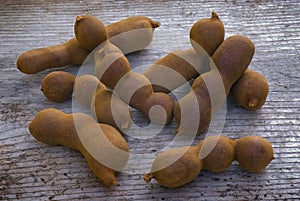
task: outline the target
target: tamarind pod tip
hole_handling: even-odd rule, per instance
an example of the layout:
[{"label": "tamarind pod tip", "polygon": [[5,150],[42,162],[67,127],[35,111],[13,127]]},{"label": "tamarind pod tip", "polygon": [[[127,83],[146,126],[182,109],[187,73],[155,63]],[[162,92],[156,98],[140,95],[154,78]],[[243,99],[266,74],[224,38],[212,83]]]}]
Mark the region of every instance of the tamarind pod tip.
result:
[{"label": "tamarind pod tip", "polygon": [[148,183],[152,180],[153,176],[152,173],[149,173],[145,174],[143,178],[146,183]]},{"label": "tamarind pod tip", "polygon": [[219,18],[218,14],[214,11],[212,11],[212,17],[211,15],[212,20],[213,18],[218,19]]},{"label": "tamarind pod tip", "polygon": [[150,22],[153,29],[154,28],[160,27],[161,23],[156,21],[151,20]]}]

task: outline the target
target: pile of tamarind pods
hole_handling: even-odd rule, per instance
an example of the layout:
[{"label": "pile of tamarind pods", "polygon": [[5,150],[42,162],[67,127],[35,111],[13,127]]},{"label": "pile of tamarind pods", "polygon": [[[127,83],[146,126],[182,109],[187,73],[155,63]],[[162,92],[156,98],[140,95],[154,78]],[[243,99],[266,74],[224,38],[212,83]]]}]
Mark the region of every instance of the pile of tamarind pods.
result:
[{"label": "pile of tamarind pods", "polygon": [[[118,184],[114,174],[122,169],[129,159],[129,146],[121,134],[127,130],[132,124],[132,115],[129,106],[135,108],[144,114],[154,123],[162,125],[169,124],[174,118],[178,125],[177,135],[187,135],[193,132],[197,135],[205,132],[210,125],[214,114],[224,103],[229,93],[233,96],[238,105],[246,109],[253,110],[261,108],[265,103],[269,89],[268,83],[265,77],[258,72],[248,68],[254,55],[255,49],[254,43],[246,36],[238,34],[225,38],[225,27],[216,12],[212,12],[211,17],[198,20],[190,29],[190,39],[192,47],[186,50],[175,50],[157,61],[142,74],[131,71],[130,64],[125,55],[145,48],[151,43],[155,29],[161,24],[145,16],[133,16],[105,26],[97,17],[86,15],[76,17],[74,28],[75,36],[63,44],[49,47],[30,50],[23,53],[18,57],[17,66],[20,71],[27,74],[34,74],[47,69],[62,67],[69,65],[81,65],[89,55],[93,54],[94,69],[95,75],[84,75],[77,77],[72,74],[62,71],[54,71],[45,76],[41,84],[41,89],[46,98],[57,103],[63,102],[71,98],[72,94],[81,105],[87,107],[92,111],[93,117],[82,113],[67,114],[54,108],[47,108],[37,113],[29,126],[29,131],[37,140],[52,145],[62,145],[80,151],[86,159],[90,167],[95,174],[105,185],[110,186]],[[144,175],[144,181],[149,182],[153,177],[163,186],[173,188],[181,186],[194,180],[202,169],[214,172],[225,171],[235,159],[246,170],[253,172],[258,172],[264,169],[274,157],[272,146],[266,139],[258,136],[245,136],[235,141],[224,136],[216,135],[207,137],[196,145],[174,148],[158,155],[152,165],[151,172]],[[192,79],[191,91],[175,103],[169,93]],[[194,122],[194,111],[200,111],[198,121]],[[91,144],[96,149],[90,150],[86,148],[85,144]],[[98,133],[102,133],[96,140],[88,140]],[[104,153],[102,159],[97,159],[98,153]],[[168,164],[173,157],[175,162]],[[134,34],[125,35],[135,31],[139,31]]]}]

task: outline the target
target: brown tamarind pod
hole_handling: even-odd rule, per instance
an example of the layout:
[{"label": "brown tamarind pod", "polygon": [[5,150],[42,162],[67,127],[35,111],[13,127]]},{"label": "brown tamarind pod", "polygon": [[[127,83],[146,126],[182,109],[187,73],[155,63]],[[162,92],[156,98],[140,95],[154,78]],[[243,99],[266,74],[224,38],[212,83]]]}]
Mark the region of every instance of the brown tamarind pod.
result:
[{"label": "brown tamarind pod", "polygon": [[247,69],[238,81],[233,85],[232,89],[232,93],[234,98],[238,105],[239,105],[246,109],[253,110],[261,108],[264,104],[267,98],[269,90],[269,87],[267,79],[261,74],[258,72],[248,69]]},{"label": "brown tamarind pod", "polygon": [[58,45],[48,47],[44,48],[40,48],[26,51],[19,56],[17,62],[17,66],[20,71],[27,74],[34,74],[47,69],[66,66],[67,65],[78,65],[82,64],[85,59],[89,54],[90,52],[82,47],[81,47],[76,38],[73,38],[65,43]]},{"label": "brown tamarind pod", "polygon": [[56,71],[50,73],[42,79],[41,90],[45,96],[46,97],[51,101],[59,103],[65,101],[71,97],[73,92],[73,88],[75,80],[75,76],[67,72],[61,71]]},{"label": "brown tamarind pod", "polygon": [[128,129],[132,124],[132,117],[131,112],[127,104],[114,94],[113,92],[106,88],[106,86],[99,81],[97,77],[90,75],[83,75],[76,78],[74,90],[74,95],[77,100],[83,105],[90,108],[93,114],[99,123],[107,124],[112,126],[121,131]]},{"label": "brown tamarind pod", "polygon": [[160,23],[149,18],[145,16],[141,16],[133,16],[107,26],[108,37],[111,43],[118,47],[121,51],[125,54],[141,50],[148,46],[152,41],[155,28],[159,27]]},{"label": "brown tamarind pod", "polygon": [[200,55],[207,54],[210,56],[214,55],[213,54],[223,41],[224,40],[225,32],[224,26],[217,13],[213,11],[212,14],[211,18],[205,18],[201,19],[195,23],[192,27],[190,31],[190,38],[191,44],[193,47]]},{"label": "brown tamarind pod", "polygon": [[[42,48],[34,49],[26,51],[19,55],[16,63],[19,70],[24,73],[29,74],[34,74],[47,69],[61,67],[68,65],[81,65],[89,54],[91,50],[99,45],[109,37],[110,41],[117,46],[126,54],[146,48],[152,41],[154,29],[160,26],[160,23],[152,20],[144,16],[133,16],[116,22],[104,27],[102,22],[95,17],[91,16],[80,16],[76,18],[75,37],[62,44]],[[79,40],[79,43],[76,38],[76,36]]]},{"label": "brown tamarind pod", "polygon": [[258,136],[246,136],[237,140],[236,143],[235,149],[236,159],[239,163],[242,168],[251,172],[257,172],[261,171],[274,159],[274,155],[272,146],[270,142],[266,139],[262,137]]},{"label": "brown tamarind pod", "polygon": [[173,90],[195,77],[196,77],[200,74],[209,70],[209,66],[203,64],[203,57],[194,51],[196,50],[192,48],[185,50],[178,50],[171,52],[162,58],[157,61],[146,70],[144,74],[149,80],[152,84],[153,90],[159,92],[168,93]]},{"label": "brown tamarind pod", "polygon": [[185,50],[178,50],[171,52],[157,61],[147,69],[147,70],[144,74],[150,81],[152,83],[154,91],[168,93],[173,90],[189,81],[194,78],[205,72],[209,71],[209,65],[207,61],[208,59],[215,51],[224,40],[225,33],[224,26],[222,22],[219,18],[216,12],[212,12],[211,18],[204,18],[194,23],[190,31],[190,41],[193,47],[193,48]]},{"label": "brown tamarind pod", "polygon": [[155,123],[161,124],[165,124],[170,122],[173,118],[172,111],[174,106],[174,102],[172,98],[168,95],[163,93],[154,92],[152,86],[150,82],[144,75],[134,72],[130,70],[130,65],[127,59],[121,52],[117,47],[110,43],[107,43],[100,49],[95,53],[95,71],[96,75],[100,81],[108,87],[114,90],[118,94],[120,98],[133,107],[137,109],[143,113]]},{"label": "brown tamarind pod", "polygon": [[84,15],[82,16],[77,16],[76,19],[74,26],[74,31],[76,38],[81,46],[89,51],[91,51],[96,48],[96,47],[102,43],[107,40],[107,31],[105,26],[97,17],[89,15]]},{"label": "brown tamarind pod", "polygon": [[[255,47],[252,41],[248,37],[241,35],[236,35],[226,38],[223,43],[218,48],[213,55],[211,59],[211,71],[203,74],[194,80],[192,87],[192,90],[175,104],[174,111],[174,117],[179,126],[176,132],[185,133],[195,132],[195,130],[191,130],[191,128],[196,129],[196,133],[199,134],[205,131],[209,126],[214,112],[219,109],[226,100],[226,98],[232,86],[242,75],[250,63],[255,51]],[[199,123],[198,121],[195,127],[195,121],[191,121],[196,118],[192,115],[199,115]],[[194,114],[198,110],[200,114]],[[190,104],[194,101],[195,104]]]},{"label": "brown tamarind pod", "polygon": [[[111,126],[104,124],[99,124],[86,114],[80,113],[67,114],[59,110],[50,108],[39,111],[29,125],[29,131],[37,140],[50,145],[61,145],[80,151],[86,159],[88,164],[94,173],[105,185],[109,186],[116,185],[117,181],[115,177],[115,173],[123,168],[127,163],[129,156],[129,147],[125,140],[117,130]],[[113,153],[115,157],[111,157]],[[92,142],[95,144],[88,144]]]},{"label": "brown tamarind pod", "polygon": [[161,186],[172,188],[176,188],[191,182],[198,176],[202,168],[202,162],[199,158],[199,146],[192,146],[188,147],[184,147],[174,148],[160,154],[156,157],[152,164],[151,172],[147,174],[143,177],[146,183],[150,182],[153,178],[158,181]]},{"label": "brown tamarind pod", "polygon": [[208,136],[197,145],[198,146],[200,147],[200,158],[202,159],[203,165],[203,169],[213,172],[221,172],[226,170],[232,163],[235,159],[235,141],[227,137],[223,136]]}]

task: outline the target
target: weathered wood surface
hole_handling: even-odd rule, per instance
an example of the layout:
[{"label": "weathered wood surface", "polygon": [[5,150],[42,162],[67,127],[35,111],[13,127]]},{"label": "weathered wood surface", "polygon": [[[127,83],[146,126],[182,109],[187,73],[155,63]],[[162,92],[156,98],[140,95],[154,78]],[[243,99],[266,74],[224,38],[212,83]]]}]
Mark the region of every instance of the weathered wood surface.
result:
[{"label": "weathered wood surface", "polygon": [[[0,7],[0,110],[0,200],[170,200],[300,200],[300,195],[300,88],[300,11],[300,1],[139,1],[33,1],[2,0]],[[128,56],[133,67],[148,66],[156,60],[172,50],[189,46],[188,35],[190,27],[198,19],[209,16],[212,10],[217,11],[225,26],[227,36],[239,33],[249,36],[256,44],[256,52],[251,67],[265,75],[270,82],[270,93],[264,107],[257,111],[247,111],[238,107],[230,97],[227,106],[227,115],[223,135],[235,138],[251,134],[265,136],[273,145],[276,159],[262,172],[254,174],[243,171],[235,162],[226,172],[215,174],[203,171],[194,182],[177,189],[166,189],[161,187],[154,180],[150,185],[143,182],[141,173],[122,173],[117,177],[119,184],[113,188],[104,187],[92,173],[82,156],[77,152],[66,148],[49,146],[36,141],[27,131],[27,126],[37,112],[43,108],[52,107],[68,112],[72,111],[72,100],[60,104],[48,102],[40,91],[40,83],[43,77],[51,71],[46,71],[33,75],[25,75],[18,71],[15,64],[18,55],[24,51],[35,48],[58,44],[65,41],[73,36],[73,25],[76,15],[91,14],[99,17],[106,24],[134,15],[145,15],[161,22],[162,26],[156,30],[153,42],[146,50]],[[140,153],[158,150],[174,137],[175,121],[159,135],[150,139],[142,139],[127,137],[132,153]],[[67,67],[62,70],[76,74],[79,67]],[[149,164],[153,161],[145,159],[140,162]],[[141,117],[137,117],[136,122],[145,122]],[[199,136],[198,141],[205,136]]]}]

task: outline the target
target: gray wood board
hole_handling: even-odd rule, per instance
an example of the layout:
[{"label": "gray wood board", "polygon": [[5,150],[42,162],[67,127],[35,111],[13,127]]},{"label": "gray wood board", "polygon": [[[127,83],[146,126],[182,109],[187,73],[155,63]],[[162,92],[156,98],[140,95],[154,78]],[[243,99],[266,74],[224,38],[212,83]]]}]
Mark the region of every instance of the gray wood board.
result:
[{"label": "gray wood board", "polygon": [[[300,200],[300,135],[299,74],[300,66],[300,3],[296,1],[148,1],[65,1],[33,1],[2,0],[0,8],[0,110],[0,179],[0,200],[167,200],[171,199],[178,200]],[[119,184],[113,188],[105,187],[93,174],[79,152],[62,147],[49,146],[35,140],[27,130],[28,125],[38,111],[44,108],[53,107],[69,113],[72,111],[72,100],[59,104],[49,102],[40,91],[40,84],[43,77],[56,69],[44,71],[34,75],[25,75],[18,71],[15,64],[18,55],[27,50],[61,43],[73,37],[73,23],[77,15],[91,14],[100,18],[106,25],[133,15],[144,15],[161,22],[161,27],[156,30],[152,44],[144,50],[127,56],[133,68],[140,67],[144,69],[158,59],[173,50],[184,47],[189,47],[189,29],[198,19],[210,16],[212,10],[217,11],[225,26],[226,37],[235,34],[245,34],[253,40],[256,46],[256,52],[250,67],[260,72],[269,80],[270,92],[265,107],[256,111],[248,111],[241,108],[229,97],[227,105],[227,114],[223,134],[234,139],[247,135],[259,135],[267,138],[273,145],[276,159],[262,172],[255,174],[243,171],[235,161],[227,171],[220,173],[211,173],[204,171],[191,183],[177,189],[168,189],[161,187],[155,180],[148,184],[143,181],[141,173],[120,173],[117,177]],[[176,122],[172,123],[154,138],[141,139],[128,136],[126,138],[133,153],[140,153],[159,150],[173,139]],[[79,67],[68,66],[60,69],[76,75]],[[135,122],[143,125],[147,121],[135,111]],[[144,159],[140,163],[151,164],[152,160]],[[177,90],[177,95],[182,95],[183,91]],[[203,135],[197,137],[196,141],[203,139]],[[141,129],[143,135],[148,131]]]}]

